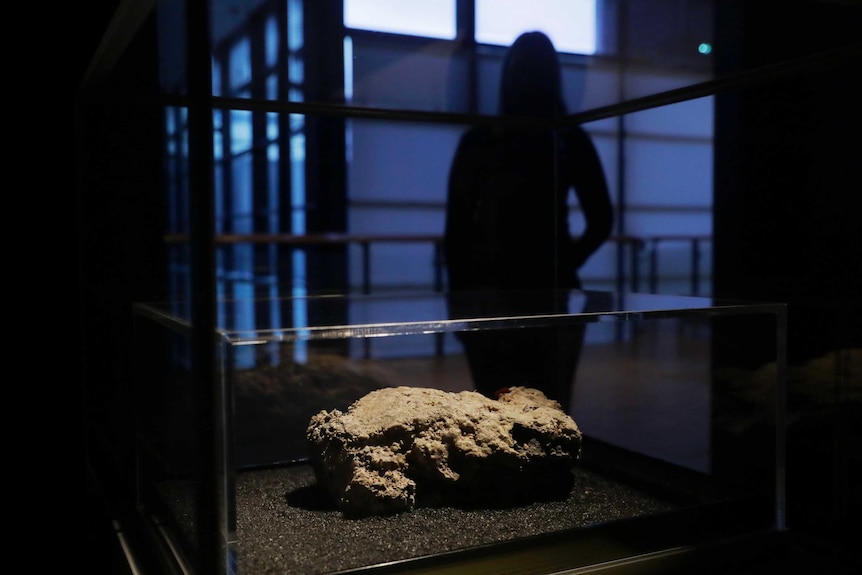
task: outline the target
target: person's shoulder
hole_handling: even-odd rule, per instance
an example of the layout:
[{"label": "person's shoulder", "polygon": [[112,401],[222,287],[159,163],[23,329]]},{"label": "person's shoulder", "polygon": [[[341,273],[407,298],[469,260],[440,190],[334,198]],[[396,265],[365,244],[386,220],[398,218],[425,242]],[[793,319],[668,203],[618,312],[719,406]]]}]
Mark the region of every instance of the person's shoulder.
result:
[{"label": "person's shoulder", "polygon": [[501,138],[500,131],[493,126],[485,125],[477,125],[471,127],[464,132],[460,139],[460,147],[462,151],[471,150],[477,150],[486,151],[500,143]]},{"label": "person's shoulder", "polygon": [[581,150],[585,147],[589,147],[592,146],[592,141],[586,130],[581,125],[574,125],[576,126],[567,127],[563,132],[563,140],[566,146],[567,147],[574,152]]},{"label": "person's shoulder", "polygon": [[590,139],[585,129],[580,125],[572,125],[574,126],[569,126],[562,130],[565,139],[569,141],[577,141],[586,139]]},{"label": "person's shoulder", "polygon": [[481,124],[483,125],[476,125],[469,128],[463,133],[462,140],[468,142],[483,142],[499,138],[500,136],[501,130],[495,126]]}]

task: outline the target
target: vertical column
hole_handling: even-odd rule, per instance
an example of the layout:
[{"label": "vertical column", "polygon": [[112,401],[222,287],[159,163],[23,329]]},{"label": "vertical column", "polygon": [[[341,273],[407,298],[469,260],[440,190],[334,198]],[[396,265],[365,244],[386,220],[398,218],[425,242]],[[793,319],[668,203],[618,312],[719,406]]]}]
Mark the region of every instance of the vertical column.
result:
[{"label": "vertical column", "polygon": [[188,0],[186,10],[187,73],[189,100],[189,171],[191,266],[191,322],[192,376],[196,403],[195,422],[197,453],[196,471],[198,483],[196,506],[198,537],[198,570],[202,573],[217,573],[219,541],[216,512],[218,508],[216,482],[217,448],[215,422],[215,356],[214,341],[215,325],[214,208],[213,195],[212,90],[211,47],[209,9],[208,0]]}]

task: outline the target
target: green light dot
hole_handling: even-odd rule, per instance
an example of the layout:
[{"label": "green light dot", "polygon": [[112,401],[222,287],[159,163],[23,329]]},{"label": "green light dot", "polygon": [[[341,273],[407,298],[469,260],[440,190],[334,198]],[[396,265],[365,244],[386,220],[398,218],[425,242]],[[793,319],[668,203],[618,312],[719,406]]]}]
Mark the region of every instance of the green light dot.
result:
[{"label": "green light dot", "polygon": [[707,43],[700,43],[698,46],[698,52],[702,54],[707,54],[711,53],[712,49],[712,48],[711,44]]}]

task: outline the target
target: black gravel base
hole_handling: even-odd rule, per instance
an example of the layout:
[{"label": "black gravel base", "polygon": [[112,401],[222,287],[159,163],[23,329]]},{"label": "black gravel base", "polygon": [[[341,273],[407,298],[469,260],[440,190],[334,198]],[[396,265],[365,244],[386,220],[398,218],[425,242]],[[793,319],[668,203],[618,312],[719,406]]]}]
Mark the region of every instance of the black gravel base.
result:
[{"label": "black gravel base", "polygon": [[320,575],[443,553],[622,519],[654,514],[674,509],[674,504],[580,467],[574,467],[575,484],[567,500],[537,503],[517,508],[472,510],[450,508],[418,508],[410,512],[392,516],[346,520],[318,491],[311,466],[303,464],[283,468],[240,472],[238,476],[237,508],[238,566],[242,574],[287,574]]}]

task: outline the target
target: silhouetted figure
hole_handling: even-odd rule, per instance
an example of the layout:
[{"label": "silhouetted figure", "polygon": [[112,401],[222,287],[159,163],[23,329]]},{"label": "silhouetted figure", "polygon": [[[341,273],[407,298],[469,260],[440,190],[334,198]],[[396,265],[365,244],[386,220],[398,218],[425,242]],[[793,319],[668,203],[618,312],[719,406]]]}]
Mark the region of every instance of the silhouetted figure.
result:
[{"label": "silhouetted figure", "polygon": [[[513,125],[478,126],[467,131],[461,139],[452,164],[449,179],[444,250],[450,290],[450,312],[454,318],[478,312],[477,305],[509,314],[566,310],[569,290],[582,287],[577,271],[610,235],[612,229],[613,211],[602,166],[589,136],[580,126],[555,129],[549,124],[566,113],[562,95],[559,58],[549,38],[539,31],[522,34],[506,53],[501,78],[499,115],[539,121]],[[528,385],[542,390],[567,410],[584,328],[514,330],[507,332],[459,332],[477,391],[494,398],[497,389],[515,385]],[[570,234],[567,201],[573,189],[585,219],[585,232],[576,239]],[[460,300],[460,295],[481,290],[482,297]],[[547,290],[542,302],[534,296],[534,290]]]}]

